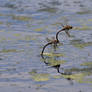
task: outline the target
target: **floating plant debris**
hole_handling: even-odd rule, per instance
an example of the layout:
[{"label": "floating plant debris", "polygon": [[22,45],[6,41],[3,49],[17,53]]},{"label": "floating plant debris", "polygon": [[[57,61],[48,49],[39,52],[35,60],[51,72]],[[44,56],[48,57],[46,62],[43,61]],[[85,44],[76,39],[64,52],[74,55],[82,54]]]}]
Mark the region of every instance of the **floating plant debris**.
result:
[{"label": "floating plant debris", "polygon": [[43,53],[44,56],[48,56],[51,57],[55,56],[60,57],[64,57],[65,55],[61,53]]},{"label": "floating plant debris", "polygon": [[92,61],[88,62],[85,62],[80,65],[84,66],[87,66],[92,67]]},{"label": "floating plant debris", "polygon": [[35,73],[37,74],[33,74],[32,77],[33,80],[36,81],[40,82],[41,81],[47,81],[51,78],[49,78],[49,74],[43,73],[42,74],[40,73],[41,74]]},{"label": "floating plant debris", "polygon": [[19,50],[21,51],[14,49],[4,49],[0,51],[0,53],[4,53],[15,52],[20,52],[24,50]]},{"label": "floating plant debris", "polygon": [[76,47],[78,48],[82,48],[81,49],[88,46],[92,46],[92,42],[84,42],[81,40],[75,40],[71,41],[71,44]]},{"label": "floating plant debris", "polygon": [[19,16],[11,15],[14,20],[27,21],[31,20],[31,18],[29,17],[23,16]]}]

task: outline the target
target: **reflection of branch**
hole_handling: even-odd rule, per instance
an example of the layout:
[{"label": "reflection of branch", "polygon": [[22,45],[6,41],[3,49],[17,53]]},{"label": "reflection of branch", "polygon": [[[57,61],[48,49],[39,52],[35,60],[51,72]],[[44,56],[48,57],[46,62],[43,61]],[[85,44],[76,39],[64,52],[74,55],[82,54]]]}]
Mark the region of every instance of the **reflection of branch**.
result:
[{"label": "reflection of branch", "polygon": [[[55,65],[51,66],[51,67],[56,69],[58,73],[62,74],[63,75],[67,75],[65,76],[69,75],[72,75],[72,73],[68,72],[69,73],[65,72],[60,72],[60,64]],[[71,83],[69,84],[73,85],[73,82],[71,78],[70,77],[66,77],[68,78],[64,78],[66,79]],[[45,64],[49,66],[50,66],[50,63],[48,62],[46,62],[46,57],[45,59],[43,55],[42,58],[43,59]]]},{"label": "reflection of branch", "polygon": [[[56,71],[59,73],[60,73],[59,68],[60,68],[60,64],[55,65],[51,66],[52,67],[58,70]],[[50,63],[46,62],[46,61],[43,55],[42,54],[42,59],[43,59],[45,64],[48,65],[50,65]]]},{"label": "reflection of branch", "polygon": [[[57,72],[63,75],[71,75],[71,73],[70,72],[66,73],[68,72],[63,72],[61,73],[59,69],[60,68],[60,64],[55,65],[51,66],[52,67],[58,70],[57,71]],[[41,56],[43,60],[46,65],[50,66],[50,63],[48,62],[46,62],[46,57],[45,59],[43,55]]]},{"label": "reflection of branch", "polygon": [[0,58],[1,61],[3,59],[1,58]]}]

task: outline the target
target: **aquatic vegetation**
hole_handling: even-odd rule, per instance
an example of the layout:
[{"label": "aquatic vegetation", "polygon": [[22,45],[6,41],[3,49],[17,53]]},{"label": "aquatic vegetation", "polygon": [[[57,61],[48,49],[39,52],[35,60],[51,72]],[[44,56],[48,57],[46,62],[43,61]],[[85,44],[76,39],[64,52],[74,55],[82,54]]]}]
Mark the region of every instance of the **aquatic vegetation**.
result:
[{"label": "aquatic vegetation", "polygon": [[85,75],[84,73],[76,73],[78,74],[66,75],[61,75],[65,78],[70,78],[77,81],[77,82],[82,83],[83,81],[83,79]]},{"label": "aquatic vegetation", "polygon": [[30,17],[22,16],[11,15],[14,20],[27,21],[31,20],[31,18]]},{"label": "aquatic vegetation", "polygon": [[1,12],[0,15],[0,16],[4,16]]},{"label": "aquatic vegetation", "polygon": [[75,72],[73,73],[82,72],[91,72],[92,67],[91,69],[91,67],[83,68],[77,68],[73,67],[69,69],[65,69],[65,72]]},{"label": "aquatic vegetation", "polygon": [[78,14],[82,14],[80,15],[85,14],[90,14],[92,12],[89,10],[84,10],[86,11],[80,11],[76,13]]},{"label": "aquatic vegetation", "polygon": [[35,81],[39,82],[40,81],[46,81],[50,80],[49,76],[50,78],[50,75],[46,73],[37,73],[37,71],[36,70],[32,70],[32,71],[28,73],[30,74],[32,79]]},{"label": "aquatic vegetation", "polygon": [[83,73],[77,73],[79,74],[66,75],[61,75],[65,78],[69,78],[74,80],[80,83],[92,83],[92,81],[89,77],[89,79],[86,78],[87,74]]},{"label": "aquatic vegetation", "polygon": [[51,75],[47,73],[41,73],[33,72],[29,72],[29,74],[30,74],[32,79],[37,82],[42,82],[50,80],[53,78],[55,79],[59,79],[63,77],[60,75]]},{"label": "aquatic vegetation", "polygon": [[54,57],[55,56],[60,57],[64,57],[65,55],[61,53],[43,53],[44,56]]},{"label": "aquatic vegetation", "polygon": [[82,43],[72,43],[72,45],[76,47],[81,49],[88,46],[92,46],[92,42],[86,42]]},{"label": "aquatic vegetation", "polygon": [[43,74],[34,74],[32,77],[33,80],[38,81],[48,81],[49,79],[49,74],[45,74],[41,73]]},{"label": "aquatic vegetation", "polygon": [[85,62],[80,65],[85,66],[92,67],[92,61],[88,62]]},{"label": "aquatic vegetation", "polygon": [[66,79],[69,79],[77,81],[79,83],[92,83],[92,79],[91,78],[87,78],[87,76],[92,75],[92,73],[83,72],[79,72],[72,74],[65,74],[67,73],[60,75],[55,75],[53,76],[49,74],[45,73],[44,73],[30,72],[30,73],[32,77],[31,77],[33,80],[38,82],[43,81],[47,81],[51,79],[51,78],[58,79],[62,78],[62,77]]},{"label": "aquatic vegetation", "polygon": [[4,23],[0,21],[0,25]]},{"label": "aquatic vegetation", "polygon": [[62,75],[55,75],[53,76],[52,77],[52,78],[57,79],[63,78],[62,77]]},{"label": "aquatic vegetation", "polygon": [[42,8],[37,11],[43,12],[46,11],[44,12],[55,13],[57,10],[57,8],[45,7],[47,8]]},{"label": "aquatic vegetation", "polygon": [[65,78],[69,78],[76,81],[80,83],[92,83],[92,79],[89,77],[88,79],[87,76],[92,76],[92,73],[88,72],[77,72],[79,73],[75,73],[70,75],[61,75]]},{"label": "aquatic vegetation", "polygon": [[63,64],[67,61],[65,60],[56,60],[52,58],[51,58],[49,59],[48,60],[48,64],[49,66],[53,66],[61,64]]},{"label": "aquatic vegetation", "polygon": [[4,53],[15,52],[20,52],[24,50],[19,50],[21,51],[14,49],[4,49],[0,51],[0,53]]},{"label": "aquatic vegetation", "polygon": [[88,21],[92,22],[92,19],[88,19]]},{"label": "aquatic vegetation", "polygon": [[84,31],[88,30],[92,30],[92,27],[90,27],[85,25],[81,27],[75,27],[74,30],[80,30]]},{"label": "aquatic vegetation", "polygon": [[42,31],[46,28],[38,28],[36,29],[34,30],[36,31]]},{"label": "aquatic vegetation", "polygon": [[75,80],[80,83],[91,83],[92,85],[92,78],[91,80],[92,76],[92,62],[91,61],[89,62],[85,62],[79,65],[84,66],[88,66],[86,67],[80,68],[82,67],[78,68],[73,67],[69,69],[65,69],[64,72],[70,72],[73,74],[69,75],[68,74],[66,75],[63,74],[62,76],[65,78],[69,78]]},{"label": "aquatic vegetation", "polygon": [[74,39],[70,41],[71,44],[82,43],[83,43],[85,42],[81,39]]},{"label": "aquatic vegetation", "polygon": [[54,23],[52,24],[53,26],[60,25],[62,24],[59,22]]},{"label": "aquatic vegetation", "polygon": [[56,79],[62,78],[62,76],[60,75],[51,75],[47,73],[37,73],[37,70],[34,69],[30,72],[28,73],[32,76],[31,77],[33,80],[38,82],[43,81],[47,81],[53,78]]},{"label": "aquatic vegetation", "polygon": [[19,37],[22,35],[18,33],[16,33],[12,35],[15,35],[13,36]]}]

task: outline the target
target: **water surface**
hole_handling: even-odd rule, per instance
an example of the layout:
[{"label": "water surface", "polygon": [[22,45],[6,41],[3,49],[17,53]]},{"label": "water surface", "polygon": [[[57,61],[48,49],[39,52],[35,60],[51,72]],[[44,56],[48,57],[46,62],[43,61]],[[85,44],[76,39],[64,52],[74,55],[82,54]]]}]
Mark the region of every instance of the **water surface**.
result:
[{"label": "water surface", "polygon": [[[68,92],[91,92],[92,88],[92,30],[92,10],[91,8],[92,4],[91,0],[86,0],[88,1],[82,0],[30,0],[0,0],[0,92],[33,92]],[[43,59],[41,58],[40,54],[43,46],[47,43],[46,38],[50,38],[54,36],[55,36],[56,32],[62,28],[61,24],[69,24],[73,26],[74,28],[70,31],[71,37],[69,38],[64,32],[59,35],[60,42],[64,44],[63,45],[59,45],[55,51],[52,46],[48,46],[46,49],[44,54],[46,62],[50,63],[49,64],[45,64]],[[67,74],[62,74],[58,73],[56,68],[52,66],[56,65],[60,65],[59,69],[61,73],[65,73]]]}]

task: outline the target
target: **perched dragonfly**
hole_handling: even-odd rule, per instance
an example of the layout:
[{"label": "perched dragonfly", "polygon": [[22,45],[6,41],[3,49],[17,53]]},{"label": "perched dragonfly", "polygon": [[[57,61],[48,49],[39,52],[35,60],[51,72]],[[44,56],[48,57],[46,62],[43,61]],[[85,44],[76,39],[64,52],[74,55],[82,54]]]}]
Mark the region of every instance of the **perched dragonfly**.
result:
[{"label": "perched dragonfly", "polygon": [[65,32],[68,36],[69,37],[70,37],[69,30],[73,28],[73,27],[69,25],[65,25],[65,27],[63,24],[63,28],[56,33],[56,39],[58,39],[58,34],[63,31],[65,31]]}]

